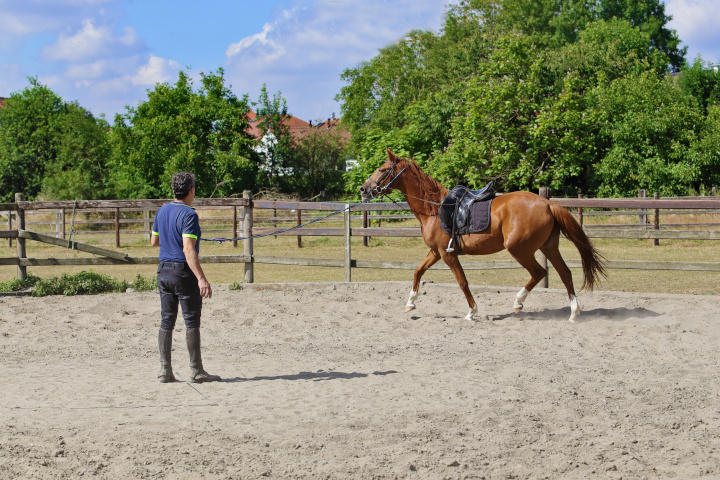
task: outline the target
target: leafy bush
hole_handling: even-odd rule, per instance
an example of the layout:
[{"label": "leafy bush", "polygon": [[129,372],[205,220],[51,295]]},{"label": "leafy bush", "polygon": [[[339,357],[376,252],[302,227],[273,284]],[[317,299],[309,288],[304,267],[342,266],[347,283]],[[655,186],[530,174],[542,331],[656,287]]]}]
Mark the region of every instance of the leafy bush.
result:
[{"label": "leafy bush", "polygon": [[30,274],[29,273],[26,279],[14,279],[4,283],[0,283],[0,292],[14,292],[22,290],[34,286],[37,282],[41,280],[40,278]]},{"label": "leafy bush", "polygon": [[136,291],[150,291],[154,290],[158,288],[157,282],[157,278],[154,276],[146,278],[138,273],[135,278],[131,283],[132,288]]},{"label": "leafy bush", "polygon": [[114,292],[124,292],[128,287],[127,281],[120,281],[109,276],[92,272],[83,271],[74,275],[62,274],[60,278],[55,277],[45,280],[38,280],[33,291],[33,296],[37,297],[51,295],[73,295],[94,294]]}]

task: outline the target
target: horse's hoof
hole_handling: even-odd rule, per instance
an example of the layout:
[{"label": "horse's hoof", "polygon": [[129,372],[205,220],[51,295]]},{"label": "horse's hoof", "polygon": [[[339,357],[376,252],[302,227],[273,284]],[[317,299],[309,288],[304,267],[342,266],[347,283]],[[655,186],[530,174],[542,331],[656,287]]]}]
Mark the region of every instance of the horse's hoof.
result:
[{"label": "horse's hoof", "polygon": [[522,311],[522,307],[518,308],[516,308],[514,309],[514,313],[517,314],[521,312]]},{"label": "horse's hoof", "polygon": [[405,312],[409,312],[415,309],[417,307],[413,306],[406,306],[405,308]]}]

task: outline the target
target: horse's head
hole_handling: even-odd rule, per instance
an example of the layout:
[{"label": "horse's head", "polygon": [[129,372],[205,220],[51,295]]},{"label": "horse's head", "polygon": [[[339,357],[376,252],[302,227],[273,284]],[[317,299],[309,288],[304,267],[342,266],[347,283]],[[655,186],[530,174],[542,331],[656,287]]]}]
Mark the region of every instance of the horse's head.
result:
[{"label": "horse's head", "polygon": [[371,200],[391,189],[391,185],[400,175],[404,169],[397,167],[401,160],[387,148],[388,158],[366,181],[360,188],[361,197],[364,202]]}]

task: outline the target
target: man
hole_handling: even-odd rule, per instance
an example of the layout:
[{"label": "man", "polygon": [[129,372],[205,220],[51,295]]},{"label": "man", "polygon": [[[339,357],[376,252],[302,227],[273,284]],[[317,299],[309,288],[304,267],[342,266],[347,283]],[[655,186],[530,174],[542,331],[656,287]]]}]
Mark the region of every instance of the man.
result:
[{"label": "man", "polygon": [[171,364],[172,332],[174,328],[180,303],[186,326],[186,338],[190,359],[190,382],[197,383],[221,380],[219,376],[208,374],[203,368],[200,350],[200,323],[203,298],[212,298],[212,288],[205,276],[199,261],[199,240],[201,236],[198,215],[190,206],[195,198],[195,175],[188,172],[179,172],[172,176],[171,187],[175,198],[173,202],[164,205],[157,211],[152,229],[151,242],[152,247],[160,246],[157,279],[161,302],[161,323],[158,339],[160,353],[161,369],[158,376],[161,383],[175,382]]}]

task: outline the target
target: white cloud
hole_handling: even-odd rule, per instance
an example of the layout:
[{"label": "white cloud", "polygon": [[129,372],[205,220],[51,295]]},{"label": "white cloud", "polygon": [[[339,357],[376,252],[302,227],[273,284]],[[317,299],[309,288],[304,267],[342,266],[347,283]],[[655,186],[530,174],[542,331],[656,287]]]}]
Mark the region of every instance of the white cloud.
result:
[{"label": "white cloud", "polygon": [[705,60],[716,61],[720,60],[720,3],[716,0],[666,0],[666,13],[674,18],[667,26],[677,31],[679,38],[683,41],[682,45],[688,46],[688,60],[692,61],[697,54],[701,52]]},{"label": "white cloud", "polygon": [[87,18],[97,15],[103,16],[106,12],[102,9],[98,10],[98,6],[115,4],[123,0],[0,0],[0,12],[2,12],[2,28],[0,28],[0,50],[9,51],[15,49],[26,42],[29,36],[61,31],[69,26],[77,25],[78,19]]},{"label": "white cloud", "polygon": [[261,32],[241,39],[227,47],[225,68],[235,93],[249,93],[252,98],[256,98],[264,82],[270,92],[280,91],[287,101],[290,112],[306,119],[326,118],[333,112],[339,113],[339,106],[333,99],[343,85],[339,77],[343,71],[375,56],[380,48],[395,42],[410,30],[418,28],[439,30],[446,3],[435,0],[399,0],[391,2],[380,0],[367,0],[360,2],[329,0],[303,1],[303,7],[280,11],[273,21],[264,25]]},{"label": "white cloud", "polygon": [[229,58],[240,54],[244,51],[254,46],[261,47],[267,52],[269,51],[272,58],[276,58],[285,53],[285,49],[270,38],[273,29],[272,25],[266,23],[263,27],[262,32],[244,38],[238,42],[230,44],[224,54]]},{"label": "white cloud", "polygon": [[134,28],[129,26],[124,27],[122,35],[117,36],[109,26],[96,27],[91,20],[84,20],[82,29],[73,35],[68,36],[62,35],[55,44],[43,48],[42,54],[44,58],[50,61],[65,61],[74,62],[92,60],[104,57],[110,57],[144,50],[144,44],[138,37]]},{"label": "white cloud", "polygon": [[150,55],[147,63],[139,68],[138,72],[130,80],[133,85],[140,85],[151,86],[157,83],[167,82],[174,76],[176,76],[181,67],[179,63],[172,60],[168,60],[152,55]]}]

